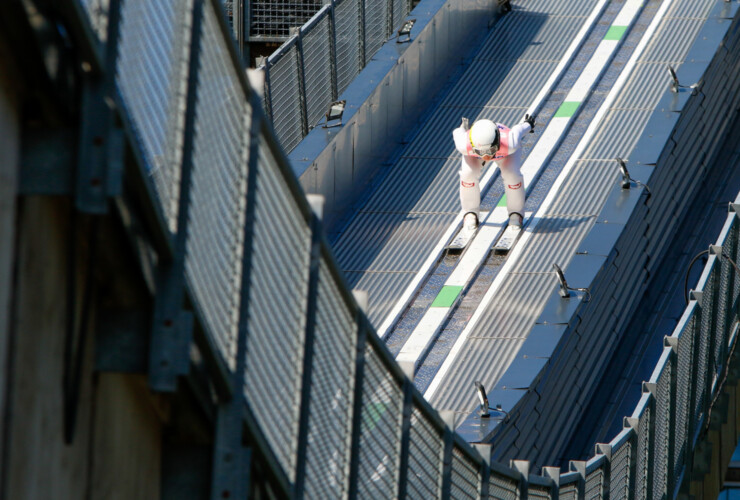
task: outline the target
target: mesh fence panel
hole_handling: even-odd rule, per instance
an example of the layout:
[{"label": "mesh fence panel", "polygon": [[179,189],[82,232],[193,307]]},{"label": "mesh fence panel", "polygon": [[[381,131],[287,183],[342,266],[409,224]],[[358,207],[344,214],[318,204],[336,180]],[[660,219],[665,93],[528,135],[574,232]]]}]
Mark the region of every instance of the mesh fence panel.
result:
[{"label": "mesh fence panel", "polygon": [[265,39],[276,40],[288,38],[290,28],[301,26],[307,22],[315,13],[319,11],[323,4],[322,0],[253,0],[249,2],[250,10],[250,20],[249,35],[251,39]]},{"label": "mesh fence panel", "polygon": [[715,341],[714,359],[717,370],[720,370],[724,364],[723,356],[727,342],[729,331],[728,325],[731,323],[731,319],[728,315],[731,280],[731,274],[735,272],[729,260],[721,257],[720,261],[718,282],[718,293],[715,300],[715,317],[716,315],[714,337]]},{"label": "mesh fence panel", "polygon": [[653,498],[665,498],[663,495],[667,493],[667,474],[670,466],[668,454],[669,444],[669,432],[672,400],[671,399],[671,383],[672,377],[671,364],[667,363],[664,368],[657,383],[655,411],[655,437],[653,469]]},{"label": "mesh fence panel", "polygon": [[[257,176],[256,213],[254,225],[253,256],[249,299],[250,317],[246,351],[245,396],[281,465],[292,480],[294,473],[295,444],[297,415],[297,401],[299,397],[303,332],[305,328],[305,321],[310,235],[306,221],[280,174],[274,166],[278,163],[264,141],[261,145]],[[296,404],[286,403],[284,398],[275,397],[276,393],[295,398]]]},{"label": "mesh fence panel", "polygon": [[715,279],[715,274],[712,268],[704,288],[707,292],[703,297],[700,317],[700,321],[698,327],[698,344],[696,348],[695,382],[697,387],[694,401],[693,412],[693,417],[695,422],[699,420],[704,410],[703,406],[707,387],[707,377],[710,376],[709,371],[709,356],[711,328],[713,320],[711,312],[711,293],[709,292],[713,287]]},{"label": "mesh fence panel", "polygon": [[141,148],[146,166],[152,176],[155,188],[170,230],[174,233],[177,225],[184,117],[190,37],[192,0],[130,0],[122,3],[120,38],[116,72],[117,83],[126,110],[131,120],[135,137]]},{"label": "mesh fence panel", "polygon": [[300,92],[298,66],[298,46],[294,45],[275,62],[270,61],[269,84],[273,125],[277,136],[284,150],[291,151],[302,139],[302,128]]},{"label": "mesh fence panel", "polygon": [[400,443],[400,419],[402,404],[402,393],[399,384],[382,363],[373,346],[368,346],[365,355],[365,367],[362,394],[362,415],[360,444],[357,452],[359,456],[358,493],[361,498],[390,498],[396,495],[397,462]]},{"label": "mesh fence panel", "polygon": [[578,500],[578,487],[577,483],[572,483],[572,482],[561,486],[559,490],[559,500]]},{"label": "mesh fence panel", "polygon": [[208,332],[231,369],[235,369],[236,338],[239,316],[246,195],[248,141],[251,112],[233,66],[228,59],[228,53],[212,5],[208,2],[204,8],[203,31],[201,42],[201,68],[198,74],[198,95],[196,115],[191,196],[185,266],[187,279],[193,296],[198,304]]},{"label": "mesh fence panel", "polygon": [[674,411],[676,412],[675,446],[673,462],[673,477],[679,477],[686,457],[687,438],[689,430],[690,415],[692,414],[691,395],[691,388],[693,361],[693,351],[694,337],[696,318],[692,315],[678,339],[676,370],[676,398]]},{"label": "mesh fence panel", "polygon": [[631,441],[624,441],[620,446],[612,450],[612,459],[610,463],[610,499],[624,499],[628,498],[629,491],[630,471],[630,466],[632,449],[632,445]]},{"label": "mesh fence panel", "polygon": [[650,432],[651,408],[648,404],[639,418],[637,434],[637,445],[635,489],[635,498],[647,498],[649,466],[650,464],[649,450]]},{"label": "mesh fence panel", "polygon": [[387,0],[365,0],[365,59],[367,62],[378,51],[386,39],[388,27],[387,29],[388,6]]},{"label": "mesh fence panel", "polygon": [[307,498],[341,498],[345,495],[346,473],[349,456],[348,442],[351,429],[351,411],[354,368],[353,364],[357,333],[357,328],[354,316],[341,295],[340,286],[334,279],[324,259],[320,261],[312,379],[308,443],[306,461],[305,493]]},{"label": "mesh fence panel", "polygon": [[392,15],[393,15],[391,27],[392,33],[400,27],[402,19],[408,14],[408,0],[393,0],[393,10]]},{"label": "mesh fence panel", "polygon": [[422,500],[429,498],[436,498],[440,496],[441,470],[441,463],[443,448],[443,437],[441,431],[418,409],[414,408],[411,415],[410,438],[409,447],[407,496],[412,499]]},{"label": "mesh fence panel", "polygon": [[528,491],[528,498],[532,500],[550,500],[553,498],[551,489],[547,487],[543,486],[536,485],[530,484]]},{"label": "mesh fence panel", "polygon": [[586,478],[585,489],[585,498],[586,500],[603,498],[604,494],[604,466],[602,462],[602,465],[589,473]]},{"label": "mesh fence panel", "polygon": [[[728,254],[735,263],[740,263],[740,223],[739,225],[736,218],[732,224],[731,237],[729,238],[730,242],[728,246]],[[732,309],[733,318],[737,311],[737,302],[740,297],[740,274],[734,273],[732,282],[733,284],[730,302]],[[728,329],[732,329],[732,324],[728,324]]]},{"label": "mesh fence panel", "polygon": [[512,479],[504,476],[500,476],[492,471],[489,477],[489,499],[506,500],[517,500],[518,494],[517,483]]},{"label": "mesh fence panel", "polygon": [[107,39],[108,17],[110,0],[79,0],[83,6],[90,20],[91,25],[98,38],[101,42],[105,42]]},{"label": "mesh fence panel", "polygon": [[337,78],[337,90],[340,95],[344,91],[361,70],[359,29],[360,19],[359,0],[343,0],[335,5],[335,13],[336,62]]},{"label": "mesh fence panel", "polygon": [[476,499],[480,497],[479,488],[479,481],[478,466],[459,449],[455,446],[452,451],[451,484],[451,498],[456,499]]},{"label": "mesh fence panel", "polygon": [[325,113],[328,105],[332,100],[331,77],[331,57],[329,41],[330,37],[330,22],[329,11],[325,10],[322,20],[309,31],[303,38],[303,54],[305,78],[306,102],[308,121],[309,126],[314,126]]}]

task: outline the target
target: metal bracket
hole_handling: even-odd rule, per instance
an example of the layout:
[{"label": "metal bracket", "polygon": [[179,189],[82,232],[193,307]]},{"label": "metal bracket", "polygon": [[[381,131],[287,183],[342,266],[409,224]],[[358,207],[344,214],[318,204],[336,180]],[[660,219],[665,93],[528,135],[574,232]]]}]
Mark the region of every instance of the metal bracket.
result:
[{"label": "metal bracket", "polygon": [[188,374],[190,367],[190,347],[193,339],[194,317],[193,312],[181,310],[176,318],[160,318],[159,334],[151,336],[151,349],[149,357],[149,375],[150,385],[154,390],[168,392],[176,390],[178,376]]}]

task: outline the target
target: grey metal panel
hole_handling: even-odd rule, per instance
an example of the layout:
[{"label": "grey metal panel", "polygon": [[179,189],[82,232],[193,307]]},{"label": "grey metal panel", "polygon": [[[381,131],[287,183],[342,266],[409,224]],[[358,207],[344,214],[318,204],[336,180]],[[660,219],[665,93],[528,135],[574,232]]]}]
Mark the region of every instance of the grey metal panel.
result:
[{"label": "grey metal panel", "polygon": [[511,273],[552,273],[552,264],[557,263],[563,270],[572,257],[572,250],[583,238],[595,221],[595,215],[550,215],[540,220],[527,244],[527,248],[532,249],[512,267]]},{"label": "grey metal panel", "polygon": [[[666,90],[670,88],[671,81],[667,63],[661,62],[643,62],[637,64],[619,97],[614,103],[613,108],[620,109],[645,109],[654,107]],[[673,69],[678,69],[679,64],[675,64]]]},{"label": "grey metal panel", "polygon": [[549,214],[580,215],[596,215],[603,204],[606,195],[614,184],[620,179],[616,161],[610,160],[579,160],[575,165],[570,175],[570,182],[563,188],[562,193],[553,203],[548,212]]},{"label": "grey metal panel", "polygon": [[453,214],[414,214],[389,212],[387,213],[360,213],[353,221],[341,238],[340,243],[337,247],[336,256],[339,267],[344,271],[393,271],[416,272],[427,256],[430,249],[453,218]]},{"label": "grey metal panel", "polygon": [[671,7],[668,13],[668,17],[699,18],[705,18],[711,10],[711,9],[715,2],[709,2],[690,0],[677,0]]},{"label": "grey metal panel", "polygon": [[[547,60],[557,62],[570,44],[574,23],[583,23],[587,13],[592,7],[589,2],[583,2],[579,11],[567,16],[550,16],[546,14],[523,11],[516,11],[502,20],[474,58],[475,61],[496,61],[496,64],[486,64],[490,72],[496,71],[498,64],[505,60],[536,60],[543,61]],[[574,18],[580,15],[584,18],[579,20]]]},{"label": "grey metal panel", "polygon": [[459,212],[458,173],[460,165],[460,158],[453,158],[445,160],[433,159],[412,159],[404,158],[392,166],[392,170],[384,181],[384,189],[375,191],[364,207],[362,211],[373,212],[401,211],[411,213],[455,213]]},{"label": "grey metal panel", "polygon": [[658,29],[662,36],[653,38],[640,59],[641,62],[657,62],[674,63],[682,62],[686,54],[691,43],[695,38],[705,21],[703,19],[685,18],[669,18],[663,20]]},{"label": "grey metal panel", "polygon": [[[581,158],[596,159],[603,159],[613,161],[617,156],[626,160],[630,159],[630,155],[642,134],[649,134],[653,131],[643,129],[645,124],[652,111],[648,109],[616,109],[606,113],[605,120],[584,154]],[[614,161],[612,168],[617,165]]]},{"label": "grey metal panel", "polygon": [[[506,106],[527,107],[537,95],[547,76],[549,76],[557,65],[555,61],[516,61],[497,64],[498,69],[494,71],[469,71],[457,83],[448,97],[444,102],[445,105],[478,106]],[[474,64],[472,69],[478,69]]]},{"label": "grey metal panel", "polygon": [[582,15],[584,11],[588,11],[593,6],[593,2],[582,0],[565,0],[561,2],[553,2],[549,0],[529,0],[516,6],[524,11],[531,12],[538,12],[545,13],[549,15]]},{"label": "grey metal panel", "polygon": [[460,411],[464,413],[470,411],[475,407],[477,398],[473,381],[480,380],[485,387],[493,387],[495,381],[499,379],[505,372],[509,365],[505,360],[512,360],[524,342],[523,338],[478,338],[468,340],[450,369],[449,379],[444,383],[455,390],[438,391],[429,402],[437,409]]}]

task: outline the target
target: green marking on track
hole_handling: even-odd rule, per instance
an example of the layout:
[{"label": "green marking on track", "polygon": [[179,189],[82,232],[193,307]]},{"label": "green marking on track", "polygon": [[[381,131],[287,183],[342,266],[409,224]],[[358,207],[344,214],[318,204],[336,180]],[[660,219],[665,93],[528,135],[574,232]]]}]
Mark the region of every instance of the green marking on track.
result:
[{"label": "green marking on track", "polygon": [[603,40],[616,40],[616,41],[620,40],[626,31],[627,30],[627,26],[612,25],[607,32]]},{"label": "green marking on track", "polygon": [[566,118],[572,117],[575,113],[581,102],[573,102],[565,101],[558,109],[553,118],[564,117],[568,117]]},{"label": "green marking on track", "polygon": [[371,403],[366,407],[366,411],[364,415],[364,422],[368,429],[366,430],[372,430],[385,412],[386,410],[386,405],[383,403]]},{"label": "green marking on track", "polygon": [[451,307],[461,292],[463,287],[461,286],[451,286],[445,285],[440,291],[431,306],[432,307]]},{"label": "green marking on track", "polygon": [[506,195],[503,195],[499,202],[498,201],[497,207],[505,207],[507,202],[506,201]]}]

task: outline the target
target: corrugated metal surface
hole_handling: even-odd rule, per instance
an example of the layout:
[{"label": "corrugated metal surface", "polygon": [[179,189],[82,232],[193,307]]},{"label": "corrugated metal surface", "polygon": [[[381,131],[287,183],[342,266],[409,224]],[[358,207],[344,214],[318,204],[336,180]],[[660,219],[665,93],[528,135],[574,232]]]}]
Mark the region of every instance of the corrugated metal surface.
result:
[{"label": "corrugated metal surface", "polygon": [[[599,130],[581,157],[590,159],[578,163],[562,186],[559,198],[549,209],[545,218],[537,227],[534,235],[522,249],[523,255],[512,270],[544,273],[551,270],[552,262],[565,267],[594,221],[611,187],[617,182],[615,156],[627,157],[642,134],[650,134],[651,130],[643,130],[651,111],[670,83],[666,63],[676,63],[684,58],[698,31],[698,21],[688,19],[707,12],[711,1],[700,2],[678,2],[670,11],[642,58],[649,62],[637,64],[633,74],[602,122]],[[552,291],[552,287],[537,290],[519,275],[512,274],[507,277],[463,349],[466,354],[457,359],[431,401],[437,408],[469,411],[475,403],[471,389],[472,380],[481,379],[487,387],[494,387],[501,373],[500,369],[492,369],[491,365],[509,365],[517,352],[502,349],[500,343],[480,341],[480,337],[491,331],[504,338],[520,338],[527,335],[536,318],[530,316],[534,303],[542,303]],[[512,297],[520,299],[502,315],[500,305]],[[531,317],[528,324],[522,321],[523,316]],[[652,15],[654,9],[645,12]]]},{"label": "corrugated metal surface", "polygon": [[502,18],[491,30],[480,52],[474,55],[460,78],[454,82],[435,110],[431,111],[416,133],[410,134],[409,143],[400,154],[400,160],[389,166],[373,183],[372,192],[357,210],[333,244],[340,268],[344,271],[350,286],[369,291],[369,317],[377,327],[427,258],[429,250],[441,236],[459,210],[457,175],[460,161],[451,137],[451,130],[459,125],[462,115],[471,119],[488,118],[511,125],[519,121],[555,67],[593,7],[593,2],[586,0],[557,1],[545,0],[532,3],[528,2],[514,3],[514,11]]}]

